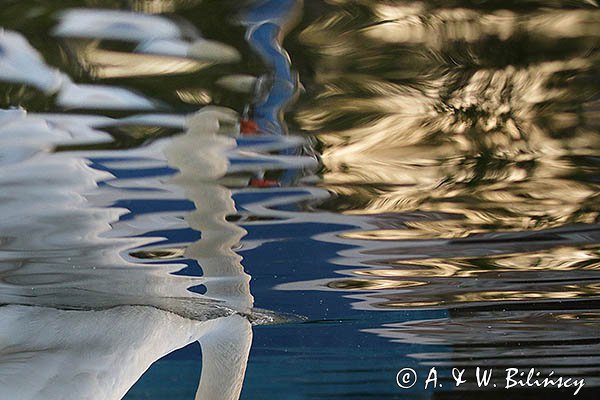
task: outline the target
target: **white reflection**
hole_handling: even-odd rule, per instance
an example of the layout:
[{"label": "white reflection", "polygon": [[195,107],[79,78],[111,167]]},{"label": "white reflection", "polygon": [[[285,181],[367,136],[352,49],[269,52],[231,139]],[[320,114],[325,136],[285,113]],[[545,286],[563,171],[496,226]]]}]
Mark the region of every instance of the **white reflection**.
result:
[{"label": "white reflection", "polygon": [[236,212],[230,189],[217,183],[217,179],[224,177],[228,170],[227,150],[235,149],[236,143],[234,138],[221,134],[220,131],[235,126],[238,116],[231,110],[219,108],[208,107],[188,119],[188,128],[184,135],[175,138],[165,151],[169,164],[179,169],[180,173],[173,181],[185,188],[186,197],[194,201],[196,210],[184,218],[190,227],[202,232],[202,239],[188,246],[185,255],[198,261],[207,280],[207,297],[223,301],[237,310],[248,311],[252,304],[253,299],[249,292],[249,276],[243,270],[240,256],[232,250],[246,233],[244,229],[226,221],[225,217]]},{"label": "white reflection", "polygon": [[[237,62],[242,58],[236,49],[228,45],[212,40],[201,38],[190,41],[184,40],[178,26],[163,16],[147,15],[121,11],[79,10],[75,9],[63,13],[60,24],[52,32],[56,36],[72,39],[92,39],[90,40],[68,40],[64,43],[69,46],[81,65],[93,76],[99,78],[113,78],[191,73],[215,64]],[[139,42],[133,51],[116,51],[103,48],[103,43],[105,39]]]},{"label": "white reflection", "polygon": [[[33,86],[49,94],[58,93],[56,101],[59,106],[71,108],[86,109],[150,110],[156,107],[155,103],[147,98],[130,90],[116,86],[89,84],[79,84],[72,82],[68,76],[46,65],[39,53],[18,33],[6,31],[0,31],[0,81],[23,84]],[[164,64],[159,68],[165,68]]]},{"label": "white reflection", "polygon": [[61,37],[72,37],[98,39],[108,39],[134,41],[142,41],[151,38],[178,38],[181,34],[179,27],[171,21],[165,18],[157,16],[124,11],[93,9],[71,9],[61,14],[59,25],[52,31],[53,35]]},{"label": "white reflection", "polygon": [[[251,325],[246,315],[252,311],[253,300],[249,290],[249,277],[243,270],[239,256],[232,251],[246,231],[224,220],[225,216],[235,212],[230,190],[215,182],[228,171],[227,151],[235,146],[235,141],[221,133],[235,130],[237,115],[229,110],[208,108],[187,119],[154,115],[134,116],[117,120],[92,116],[27,114],[21,110],[9,110],[1,113],[0,141],[11,153],[29,145],[30,151],[11,163],[0,163],[0,216],[0,275],[0,322],[0,393],[12,399],[121,398],[152,363],[172,351],[199,340],[202,350],[202,373],[196,399],[235,399],[239,397],[252,338]],[[115,207],[93,207],[88,198],[103,198],[98,182],[115,179],[110,173],[91,168],[87,159],[75,153],[49,151],[57,144],[80,144],[97,135],[103,139],[101,127],[132,123],[152,123],[155,119],[172,126],[187,126],[184,134],[159,146],[171,164],[182,171],[174,180],[196,204],[197,209],[185,217],[186,225],[202,232],[202,240],[187,246],[184,256],[198,260],[203,272],[201,277],[172,275],[183,267],[179,264],[135,264],[122,256],[132,248],[144,248],[160,239],[143,234],[169,228],[175,218],[117,221],[126,211]],[[137,163],[136,152],[112,152],[123,165]],[[206,296],[192,294],[187,289],[200,284],[207,286]],[[143,168],[147,159],[135,164]]]},{"label": "white reflection", "polygon": [[44,62],[41,56],[27,41],[23,36],[18,33],[10,31],[5,31],[0,28],[0,81],[4,81],[30,85],[35,87],[46,93],[53,93],[60,87],[63,78],[60,72],[47,66]]},{"label": "white reflection", "polygon": [[[19,136],[19,142],[22,144],[29,144],[37,146],[42,146],[46,143],[53,145],[70,144],[74,142],[79,144],[108,142],[112,140],[111,136],[104,132],[92,128],[87,124],[74,120],[67,124],[63,123],[52,123],[44,119],[26,115],[25,113],[19,114],[14,113],[15,118],[1,122],[0,129],[0,143],[7,142],[14,142],[15,136]],[[45,139],[40,143],[40,137]]]},{"label": "white reflection", "polygon": [[199,39],[193,42],[188,42],[176,39],[152,39],[141,43],[135,50],[136,52],[177,57],[189,58],[208,63],[231,63],[239,61],[241,57],[238,51],[232,47],[217,41],[204,39]]},{"label": "white reflection", "polygon": [[155,108],[155,104],[150,100],[143,96],[127,89],[114,86],[89,84],[78,84],[68,81],[62,87],[57,98],[57,104],[64,107],[86,109],[109,109],[132,110],[151,110]]}]

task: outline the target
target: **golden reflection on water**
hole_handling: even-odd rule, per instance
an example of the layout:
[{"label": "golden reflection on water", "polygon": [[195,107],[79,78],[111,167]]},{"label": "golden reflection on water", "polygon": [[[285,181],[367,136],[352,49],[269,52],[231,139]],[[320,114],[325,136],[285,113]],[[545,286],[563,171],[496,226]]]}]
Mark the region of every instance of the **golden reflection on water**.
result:
[{"label": "golden reflection on water", "polygon": [[444,296],[439,296],[434,301],[411,300],[405,300],[402,295],[377,296],[380,300],[371,304],[370,307],[385,309],[392,308],[427,308],[432,307],[436,308],[441,306],[448,307],[460,307],[464,305],[475,305],[483,303],[497,302],[508,303],[516,301],[566,300],[598,298],[598,285],[569,285],[569,287],[554,288],[544,291],[487,291],[473,292],[461,294],[455,293],[449,293]]},{"label": "golden reflection on water", "polygon": [[[351,278],[332,279],[322,283],[328,289],[365,293],[351,298],[363,300],[353,304],[356,308],[365,309],[461,307],[487,303],[508,303],[517,301],[534,302],[545,300],[572,300],[597,298],[600,291],[600,286],[597,282],[597,272],[600,268],[600,255],[597,247],[549,247],[549,249],[520,253],[493,255],[493,247],[489,250],[492,254],[473,257],[431,257],[416,259],[366,260],[366,268],[338,271]],[[388,251],[384,250],[379,252],[384,257]]]},{"label": "golden reflection on water", "polygon": [[337,280],[329,283],[328,287],[335,289],[350,290],[374,290],[397,289],[425,285],[428,283],[424,282],[410,281],[400,280],[396,280],[379,278],[379,279],[370,280],[362,279],[357,279]]},{"label": "golden reflection on water", "polygon": [[525,271],[600,271],[600,257],[599,250],[595,248],[589,249],[578,249],[569,247],[529,253],[521,253],[497,256],[453,258],[430,258],[422,260],[398,261],[389,262],[391,269],[379,269],[355,270],[351,273],[362,276],[401,277],[405,278],[410,277],[454,277],[469,278],[488,273],[514,272]]},{"label": "golden reflection on water", "polygon": [[[369,268],[340,271],[351,278],[328,280],[323,286],[331,290],[368,292],[364,295],[352,296],[367,301],[354,304],[360,308],[413,308],[444,307],[483,303],[543,300],[561,300],[598,297],[600,284],[590,281],[600,269],[600,256],[598,247],[580,248],[566,246],[527,253],[519,253],[480,257],[432,258],[421,259],[382,261],[373,260],[365,263],[374,266]],[[384,264],[387,268],[375,267]]]},{"label": "golden reflection on water", "polygon": [[553,317],[558,320],[588,320],[591,322],[599,322],[600,320],[600,313],[596,312],[581,312],[583,313],[575,314],[560,314]]},{"label": "golden reflection on water", "polygon": [[98,42],[93,42],[83,46],[74,47],[80,64],[95,78],[101,79],[166,75],[192,73],[212,65],[209,63],[182,58],[121,52],[102,49],[97,47]]},{"label": "golden reflection on water", "polygon": [[[303,129],[316,133],[323,148],[323,186],[340,196],[334,205],[352,214],[378,214],[386,212],[409,212],[444,213],[456,217],[440,221],[410,221],[401,229],[345,233],[345,238],[387,240],[426,238],[458,238],[488,231],[546,229],[570,223],[594,223],[598,216],[598,183],[591,177],[599,171],[595,160],[591,160],[600,147],[594,98],[599,92],[593,85],[598,57],[594,50],[600,33],[599,10],[543,10],[530,13],[502,10],[488,12],[475,9],[439,8],[432,2],[343,1],[344,11],[321,17],[298,35],[316,57],[315,84],[318,92],[317,101],[305,105],[296,118]],[[556,46],[562,53],[548,51]]]},{"label": "golden reflection on water", "polygon": [[171,13],[177,11],[178,9],[189,8],[199,4],[201,0],[127,0],[132,10],[145,13],[152,13],[156,14],[163,13]]},{"label": "golden reflection on water", "polygon": [[127,8],[137,12],[152,14],[172,13],[182,9],[190,8],[199,4],[202,0],[127,0],[126,2],[120,1],[98,0],[86,0],[86,5],[93,7],[101,7],[105,8],[112,7],[118,8],[123,6],[123,3],[127,3],[128,7]]},{"label": "golden reflection on water", "polygon": [[[451,307],[514,301],[569,300],[597,297],[598,287],[593,275],[600,267],[600,258],[595,245],[573,244],[561,240],[526,242],[524,233],[597,223],[600,209],[597,153],[600,149],[598,67],[597,43],[600,37],[600,10],[593,2],[570,2],[567,9],[562,2],[529,2],[521,8],[509,2],[496,10],[493,4],[470,8],[450,2],[422,1],[331,0],[337,7],[304,27],[298,35],[314,65],[311,102],[303,102],[295,117],[301,128],[316,135],[322,150],[323,172],[322,187],[337,195],[321,207],[373,219],[372,228],[362,226],[337,235],[341,241],[358,247],[363,259],[360,268],[338,271],[347,277],[315,283],[325,289],[350,291],[358,309]],[[336,260],[339,265],[358,265],[350,256]],[[415,250],[406,249],[403,240],[415,244]],[[497,231],[512,237],[498,240]],[[583,242],[595,242],[594,233]]]}]

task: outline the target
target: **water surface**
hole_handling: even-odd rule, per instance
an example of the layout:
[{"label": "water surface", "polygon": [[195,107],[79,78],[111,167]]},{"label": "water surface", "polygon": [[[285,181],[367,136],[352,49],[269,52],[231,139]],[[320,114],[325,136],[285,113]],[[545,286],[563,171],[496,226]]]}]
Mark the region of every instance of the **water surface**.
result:
[{"label": "water surface", "polygon": [[[501,379],[507,367],[586,380],[577,398],[596,398],[600,385],[599,243],[598,210],[600,75],[598,60],[600,12],[595,1],[393,1],[359,0],[297,1],[91,0],[58,2],[6,1],[0,16],[0,217],[0,393],[13,399],[101,398],[106,399],[254,399],[481,398],[560,398],[572,396],[574,389],[504,388]],[[475,367],[495,369],[498,387],[478,387],[474,379]],[[396,385],[397,372],[412,367],[420,377],[410,390]],[[439,373],[438,386],[424,389],[424,379],[434,365]],[[468,383],[455,387],[451,368],[465,369]]]}]

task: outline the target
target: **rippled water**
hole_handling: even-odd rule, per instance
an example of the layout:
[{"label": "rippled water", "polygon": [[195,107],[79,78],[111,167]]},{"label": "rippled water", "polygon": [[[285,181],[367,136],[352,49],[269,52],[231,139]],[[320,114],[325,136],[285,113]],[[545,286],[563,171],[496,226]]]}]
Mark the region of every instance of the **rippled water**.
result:
[{"label": "rippled water", "polygon": [[[5,0],[0,15],[0,218],[0,399],[290,399],[563,398],[573,396],[573,388],[502,387],[506,367],[585,380],[577,398],[596,398],[600,390],[600,230],[598,226],[600,154],[600,11],[595,0],[459,1],[310,0],[224,0],[97,0],[52,2]],[[397,372],[412,367],[420,378],[410,390],[397,386]],[[497,387],[476,385],[475,368],[493,369]],[[452,368],[465,369],[466,384],[455,387]],[[423,386],[433,366],[440,379],[435,388]]]}]

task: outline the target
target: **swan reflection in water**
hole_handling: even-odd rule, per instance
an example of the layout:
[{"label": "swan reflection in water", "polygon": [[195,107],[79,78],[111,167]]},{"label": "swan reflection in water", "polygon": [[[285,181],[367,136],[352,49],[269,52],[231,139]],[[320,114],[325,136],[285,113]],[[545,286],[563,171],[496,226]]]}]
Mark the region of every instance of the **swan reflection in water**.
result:
[{"label": "swan reflection in water", "polygon": [[[204,238],[186,247],[185,256],[197,260],[202,267],[203,277],[173,276],[182,266],[169,264],[132,264],[117,252],[135,247],[147,248],[157,239],[137,236],[144,219],[124,224],[118,221],[123,209],[93,207],[94,197],[103,197],[97,182],[108,182],[109,174],[89,167],[83,157],[71,152],[50,153],[44,150],[60,132],[58,126],[40,117],[17,111],[3,113],[8,133],[14,133],[36,121],[45,129],[29,130],[29,142],[17,135],[1,135],[2,144],[23,156],[2,163],[0,212],[3,216],[1,245],[2,271],[0,321],[0,392],[12,399],[121,398],[155,360],[198,340],[202,348],[202,372],[196,399],[233,399],[239,397],[252,339],[251,321],[253,300],[249,290],[249,276],[243,272],[239,257],[231,249],[245,233],[243,229],[225,221],[225,215],[235,212],[230,190],[215,182],[227,172],[226,148],[235,145],[235,139],[221,136],[219,119],[230,121],[236,117],[234,112],[213,109],[201,111],[187,120],[184,134],[159,144],[167,158],[166,162],[181,171],[171,181],[184,187],[186,194],[198,207],[184,218],[189,226],[202,232]],[[110,237],[109,229],[123,230],[127,224],[128,239]],[[186,289],[202,284],[206,289],[205,295],[194,294]],[[268,321],[269,315],[253,313],[254,320]]]},{"label": "swan reflection in water", "polygon": [[[196,399],[236,399],[240,395],[252,339],[252,325],[279,321],[278,315],[254,309],[249,287],[250,276],[244,272],[240,256],[233,251],[247,231],[225,219],[237,213],[229,186],[244,186],[269,169],[299,168],[315,162],[313,158],[276,156],[267,153],[301,144],[297,138],[263,134],[243,139],[242,151],[238,151],[239,115],[227,108],[207,107],[190,116],[148,113],[115,118],[99,115],[29,113],[22,109],[3,110],[0,115],[0,187],[0,233],[0,393],[12,399],[121,398],[157,359],[197,341],[202,347],[202,369]],[[186,42],[177,26],[166,18],[119,11],[72,10],[59,15],[59,24],[51,34],[64,40],[82,68],[95,78],[142,76],[194,72],[209,65],[238,61],[239,53],[229,46],[198,37]],[[48,96],[56,94],[56,106],[87,110],[155,111],[159,104],[143,95],[119,86],[75,83],[65,74],[49,65],[19,32],[2,31],[0,45],[6,50],[0,57],[0,81],[37,88]],[[142,148],[102,151],[93,146],[115,142],[110,130],[139,127],[175,129],[184,132],[172,138],[156,140]],[[152,212],[135,212],[133,202],[193,202],[186,216],[176,206]],[[134,52],[117,52],[100,47],[102,38],[137,43]],[[169,238],[168,230],[201,232],[201,240],[181,244]],[[96,150],[81,151],[87,144]],[[140,176],[145,170],[160,171]]]}]

